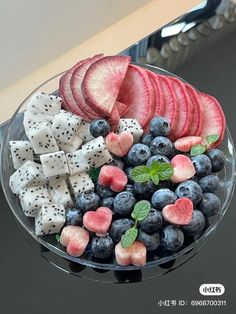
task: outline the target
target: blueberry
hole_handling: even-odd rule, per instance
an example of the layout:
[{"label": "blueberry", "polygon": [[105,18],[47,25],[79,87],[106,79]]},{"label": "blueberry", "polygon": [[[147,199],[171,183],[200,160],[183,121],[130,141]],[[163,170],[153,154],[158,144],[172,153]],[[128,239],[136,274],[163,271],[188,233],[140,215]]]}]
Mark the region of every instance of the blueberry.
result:
[{"label": "blueberry", "polygon": [[102,198],[114,197],[113,196],[115,195],[115,191],[114,193],[108,186],[100,185],[98,182],[96,185],[96,191],[98,195]]},{"label": "blueberry", "polygon": [[207,156],[210,158],[212,166],[212,172],[218,172],[224,168],[226,161],[226,159],[224,154],[221,150],[217,149],[211,149],[211,150],[207,152]]},{"label": "blueberry", "polygon": [[113,165],[118,167],[123,170],[124,168],[124,161],[123,161],[119,158],[114,156],[112,162],[108,165]]},{"label": "blueberry", "polygon": [[66,225],[73,225],[82,226],[83,215],[81,211],[79,209],[75,208],[71,208],[66,211]]},{"label": "blueberry", "polygon": [[147,217],[143,220],[139,222],[139,225],[141,230],[147,233],[152,233],[158,231],[162,226],[163,220],[161,212],[156,210],[157,209],[152,208],[149,213]]},{"label": "blueberry", "polygon": [[184,235],[182,230],[176,227],[171,225],[167,225],[163,230],[162,246],[166,249],[170,251],[175,251],[177,250],[183,245],[184,241]]},{"label": "blueberry", "polygon": [[118,193],[115,198],[113,206],[114,210],[114,212],[118,214],[123,216],[127,216],[131,213],[134,206],[136,202],[136,200],[134,196],[131,192],[125,191],[124,192]]},{"label": "blueberry", "polygon": [[155,155],[161,154],[162,155],[169,156],[172,152],[173,146],[171,142],[168,138],[161,136],[157,136],[159,137],[155,137],[151,143],[150,148],[152,154]]},{"label": "blueberry", "polygon": [[91,242],[91,250],[94,256],[98,258],[108,258],[112,255],[114,247],[114,245],[113,241],[110,237],[106,236],[107,237],[94,237]]},{"label": "blueberry", "polygon": [[153,161],[157,161],[159,163],[163,162],[168,163],[170,163],[170,161],[166,156],[162,155],[153,155],[153,156],[149,158],[146,165],[149,166],[151,165]]},{"label": "blueberry", "polygon": [[150,147],[150,145],[152,141],[154,138],[152,135],[153,134],[145,134],[142,138],[142,144],[146,145]]},{"label": "blueberry", "polygon": [[91,120],[90,127],[90,132],[93,137],[97,137],[101,136],[105,137],[110,131],[110,126],[106,119],[102,119],[98,118],[100,119],[96,119],[92,121]]},{"label": "blueberry", "polygon": [[143,183],[135,182],[134,185],[134,189],[135,193],[139,195],[141,197],[145,199],[150,198],[151,195],[155,192],[157,188],[155,184],[151,181],[147,181],[149,182]]},{"label": "blueberry", "polygon": [[115,220],[112,224],[109,233],[111,237],[115,242],[119,242],[121,240],[121,236],[125,233],[125,231],[133,227],[134,223],[131,219],[123,218],[124,219]]},{"label": "blueberry", "polygon": [[123,191],[127,191],[133,194],[135,194],[134,185],[132,184],[128,184],[125,186],[125,190]]},{"label": "blueberry", "polygon": [[150,123],[150,131],[151,133],[154,137],[159,136],[167,136],[169,134],[170,130],[170,125],[167,119],[163,117],[158,117],[160,116],[153,118]]},{"label": "blueberry", "polygon": [[205,226],[205,218],[202,212],[201,211],[196,209],[193,212],[192,218],[189,224],[188,225],[184,225],[182,228],[185,234],[192,236],[198,234],[200,234],[203,230]]},{"label": "blueberry", "polygon": [[101,206],[107,207],[111,209],[111,210],[113,209],[114,197],[109,197],[107,198],[103,198],[101,202]]},{"label": "blueberry", "polygon": [[134,181],[132,178],[131,173],[131,169],[132,171],[133,167],[126,167],[124,170],[125,174],[126,174],[128,179],[130,183],[133,183]]},{"label": "blueberry", "polygon": [[159,189],[153,194],[151,200],[152,204],[156,209],[161,210],[167,205],[172,204],[174,204],[177,199],[177,197],[174,192],[168,189]]},{"label": "blueberry", "polygon": [[203,154],[191,158],[196,171],[196,175],[200,177],[202,177],[210,174],[212,169],[211,161],[208,156],[207,156]]},{"label": "blueberry", "polygon": [[146,247],[147,251],[152,251],[157,249],[160,243],[160,237],[159,233],[148,234],[141,230],[139,230],[138,236],[137,240],[138,240],[143,243]]},{"label": "blueberry", "polygon": [[87,192],[84,192],[79,194],[76,199],[76,208],[81,210],[82,213],[84,213],[87,211],[91,210],[95,210],[99,207],[100,197],[95,193],[91,191]]},{"label": "blueberry", "polygon": [[128,159],[131,164],[135,166],[143,164],[151,157],[151,153],[149,147],[146,145],[138,143],[139,144],[134,144],[131,148],[128,153]]},{"label": "blueberry", "polygon": [[198,205],[198,209],[202,211],[204,215],[208,217],[216,215],[220,210],[221,206],[221,203],[219,197],[212,193],[204,193],[203,196],[202,200]]},{"label": "blueberry", "polygon": [[175,192],[178,198],[180,198],[184,197],[188,198],[195,204],[199,203],[201,201],[203,193],[202,192],[200,185],[196,182],[191,180],[187,180],[187,181],[180,183],[176,189]]},{"label": "blueberry", "polygon": [[220,179],[215,175],[209,175],[200,179],[199,182],[198,182],[201,187],[203,192],[206,193],[206,192],[213,193],[217,191],[220,186]]}]

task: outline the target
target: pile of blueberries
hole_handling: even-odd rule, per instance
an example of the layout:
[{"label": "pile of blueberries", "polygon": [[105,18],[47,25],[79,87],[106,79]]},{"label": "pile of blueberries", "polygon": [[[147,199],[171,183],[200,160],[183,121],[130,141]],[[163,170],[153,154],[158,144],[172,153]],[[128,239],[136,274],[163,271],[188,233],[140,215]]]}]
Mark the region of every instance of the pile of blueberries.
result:
[{"label": "pile of blueberries", "polygon": [[[82,193],[76,198],[75,208],[68,210],[66,224],[69,225],[82,225],[82,218],[84,213],[89,210],[95,210],[101,206],[109,207],[113,212],[113,220],[108,235],[101,237],[93,235],[89,248],[89,253],[93,256],[100,259],[108,258],[113,256],[115,244],[119,242],[123,234],[135,224],[130,216],[136,202],[144,199],[150,201],[152,208],[148,216],[138,224],[138,240],[144,243],[148,252],[152,252],[158,249],[171,252],[175,252],[181,248],[186,238],[195,238],[201,235],[204,231],[209,217],[216,215],[221,210],[221,201],[215,193],[220,187],[220,181],[216,173],[223,169],[225,165],[225,157],[223,153],[220,149],[212,149],[203,154],[193,157],[186,153],[179,152],[175,149],[173,144],[168,138],[170,127],[166,119],[162,117],[156,117],[151,120],[150,127],[150,133],[143,136],[141,142],[133,145],[126,156],[122,158],[114,158],[112,164],[117,166],[124,170],[128,178],[128,183],[123,191],[119,193],[113,192],[109,187],[103,186],[97,183],[94,192],[88,192]],[[131,176],[131,169],[139,165],[145,165],[149,166],[154,161],[170,163],[170,161],[176,154],[184,154],[190,157],[196,170],[195,176],[189,180],[176,185],[170,181],[161,181],[157,186],[151,181],[145,183],[140,183],[134,182]],[[162,214],[162,210],[166,205],[175,203],[176,200],[182,197],[190,198],[194,205],[194,210],[191,222],[187,225],[181,227],[169,224],[163,220]]]}]

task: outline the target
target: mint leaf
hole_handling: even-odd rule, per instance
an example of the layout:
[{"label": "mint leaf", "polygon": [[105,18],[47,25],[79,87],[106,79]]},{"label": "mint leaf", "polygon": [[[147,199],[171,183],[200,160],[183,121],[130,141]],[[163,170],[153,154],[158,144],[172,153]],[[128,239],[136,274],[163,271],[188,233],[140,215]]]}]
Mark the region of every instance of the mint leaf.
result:
[{"label": "mint leaf", "polygon": [[155,185],[158,185],[160,180],[159,175],[157,174],[153,174],[151,173],[150,177],[151,175],[151,179]]},{"label": "mint leaf", "polygon": [[190,152],[191,156],[196,156],[202,154],[206,151],[206,147],[200,144],[198,144],[192,147]]},{"label": "mint leaf", "polygon": [[98,180],[99,175],[101,168],[94,168],[96,169],[91,169],[88,173],[92,181],[96,183]]},{"label": "mint leaf", "polygon": [[141,221],[145,219],[148,215],[151,208],[151,206],[149,202],[145,200],[143,200],[136,203],[133,210],[131,214],[132,218],[136,220],[137,221]]},{"label": "mint leaf", "polygon": [[132,245],[136,239],[138,234],[138,230],[135,226],[125,231],[124,235],[122,235],[121,240],[121,246],[124,248],[126,248]]},{"label": "mint leaf", "polygon": [[174,172],[173,170],[173,166],[171,164],[163,162],[164,163],[159,163],[158,166],[158,175],[160,180],[166,180],[170,179]]},{"label": "mint leaf", "polygon": [[220,136],[217,134],[212,134],[214,135],[210,135],[206,137],[207,146],[209,146],[214,143],[217,142]]},{"label": "mint leaf", "polygon": [[148,167],[146,166],[137,166],[131,170],[131,175],[132,179],[136,182],[143,183],[150,181],[150,172]]},{"label": "mint leaf", "polygon": [[55,236],[57,242],[60,242],[60,236],[61,235],[57,234]]},{"label": "mint leaf", "polygon": [[158,169],[158,165],[159,165],[157,161],[155,160],[154,160],[149,167],[151,175],[152,174],[156,174]]}]

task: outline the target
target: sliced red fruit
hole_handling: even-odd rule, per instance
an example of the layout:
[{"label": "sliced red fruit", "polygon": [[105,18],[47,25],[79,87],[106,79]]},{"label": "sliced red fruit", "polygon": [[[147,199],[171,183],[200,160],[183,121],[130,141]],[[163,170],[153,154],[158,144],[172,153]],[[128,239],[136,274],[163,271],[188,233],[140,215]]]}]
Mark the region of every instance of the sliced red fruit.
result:
[{"label": "sliced red fruit", "polygon": [[218,141],[211,146],[213,147],[218,147],[222,142],[224,138],[224,134],[226,125],[226,121],[225,116],[220,104],[219,103],[216,98],[213,97],[199,92],[198,95],[202,105],[203,111],[203,123],[202,127],[201,136],[203,138],[205,138],[210,135],[218,134],[220,137]]},{"label": "sliced red fruit", "polygon": [[82,91],[82,82],[84,78],[87,71],[92,64],[102,58],[103,58],[103,54],[98,54],[100,55],[96,55],[74,69],[74,70],[71,77],[70,84],[73,96],[81,110],[82,111],[91,119],[95,119],[102,116],[102,115],[97,113],[95,109],[91,108],[87,102],[85,100]]},{"label": "sliced red fruit", "polygon": [[91,58],[89,58],[79,62],[65,73],[61,78],[59,84],[59,94],[63,101],[63,105],[65,109],[72,112],[77,115],[81,116],[85,121],[89,121],[89,119],[85,113],[81,110],[73,96],[70,85],[70,82],[73,71],[78,67],[89,60]]},{"label": "sliced red fruit", "polygon": [[176,139],[188,135],[189,127],[190,126],[192,122],[192,118],[193,106],[190,98],[185,87],[184,83],[178,79],[173,77],[169,77],[172,86],[172,90],[175,92],[176,96],[177,105],[176,107],[178,118],[177,124],[173,130],[171,135],[172,139]]},{"label": "sliced red fruit", "polygon": [[173,204],[167,205],[163,208],[162,213],[163,217],[167,222],[178,225],[185,225],[189,224],[192,218],[193,212],[193,204],[191,200],[187,198],[180,198]]},{"label": "sliced red fruit", "polygon": [[106,207],[100,207],[95,211],[88,211],[84,214],[83,219],[83,224],[88,230],[96,233],[102,235],[100,234],[105,234],[108,232],[112,219],[112,210]]},{"label": "sliced red fruit", "polygon": [[146,70],[148,74],[153,88],[154,94],[154,109],[153,116],[163,116],[165,109],[164,97],[162,97],[162,90],[159,77],[157,74],[149,70]]},{"label": "sliced red fruit", "polygon": [[130,57],[126,56],[107,56],[95,62],[90,66],[85,75],[82,84],[82,88],[85,101],[89,103],[92,108],[96,111],[109,115],[111,113],[114,106],[121,86],[127,71],[130,61]]},{"label": "sliced red fruit", "polygon": [[202,144],[202,138],[199,136],[188,136],[180,138],[179,139],[175,141],[174,145],[176,149],[182,152],[189,152],[193,146],[194,146],[198,144]]},{"label": "sliced red fruit", "polygon": [[118,127],[120,119],[120,115],[117,107],[117,103],[116,103],[113,108],[111,114],[109,116],[108,121],[113,131],[116,131]]},{"label": "sliced red fruit", "polygon": [[178,112],[177,108],[176,95],[172,88],[172,86],[170,81],[167,76],[159,75],[159,79],[162,90],[162,96],[164,100],[164,106],[165,110],[164,111],[163,116],[167,118],[171,126],[171,133],[173,133],[178,123]]},{"label": "sliced red fruit", "polygon": [[109,166],[103,166],[100,171],[98,181],[101,185],[109,186],[114,192],[119,192],[123,191],[128,181],[127,177],[123,170],[116,166],[111,166],[107,165]]},{"label": "sliced red fruit", "polygon": [[180,154],[178,154],[172,158],[171,163],[173,167],[174,173],[172,177],[171,176],[171,181],[175,183],[179,183],[187,180],[194,176],[196,172],[195,169],[195,168],[190,158],[184,155]]},{"label": "sliced red fruit", "polygon": [[138,267],[144,266],[146,263],[146,259],[147,251],[145,246],[142,242],[138,241],[135,241],[130,247],[126,248],[122,247],[120,241],[115,247],[115,255],[117,263],[122,266],[127,266],[131,264]]},{"label": "sliced red fruit", "polygon": [[189,127],[188,135],[193,135],[197,136],[201,134],[203,118],[203,112],[202,105],[200,101],[197,93],[193,87],[188,84],[185,84],[185,87],[187,91],[190,98],[191,102],[193,106],[192,110],[192,121]]},{"label": "sliced red fruit", "polygon": [[143,128],[150,120],[153,116],[154,106],[154,91],[147,72],[143,69],[134,65],[129,65],[128,70],[122,85],[117,99],[122,102],[128,105],[129,109],[127,113],[125,114],[124,118],[132,118],[137,120]]},{"label": "sliced red fruit", "polygon": [[120,117],[123,117],[128,111],[129,107],[125,104],[121,102],[117,101],[116,102],[116,106],[118,110]]},{"label": "sliced red fruit", "polygon": [[125,156],[128,152],[133,144],[134,140],[133,135],[129,132],[125,131],[118,134],[117,134],[113,132],[109,133],[106,137],[106,145],[109,151],[116,156],[121,157]]}]

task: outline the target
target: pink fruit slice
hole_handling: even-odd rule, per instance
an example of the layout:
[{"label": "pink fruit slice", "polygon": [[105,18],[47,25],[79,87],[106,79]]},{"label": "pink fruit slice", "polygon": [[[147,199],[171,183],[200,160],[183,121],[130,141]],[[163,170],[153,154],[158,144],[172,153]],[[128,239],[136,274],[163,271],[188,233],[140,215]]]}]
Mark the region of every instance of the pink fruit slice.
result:
[{"label": "pink fruit slice", "polygon": [[145,70],[134,65],[130,65],[122,85],[118,96],[118,100],[126,104],[129,108],[128,112],[123,116],[126,118],[132,118],[137,120],[143,128],[148,123],[153,116],[154,106],[154,93],[153,88],[150,82],[149,76]]},{"label": "pink fruit slice", "polygon": [[182,152],[189,152],[193,146],[197,145],[198,144],[202,144],[202,138],[199,136],[188,136],[180,138],[179,139],[175,141],[174,145],[176,149]]},{"label": "pink fruit slice", "polygon": [[113,131],[116,131],[117,130],[120,118],[120,116],[117,106],[117,102],[116,102],[108,119],[108,121]]},{"label": "pink fruit slice", "polygon": [[109,229],[112,219],[112,212],[109,208],[105,207],[100,207],[95,211],[88,211],[84,214],[83,219],[83,224],[88,230],[96,233],[101,235],[102,234],[106,234]]},{"label": "pink fruit slice", "polygon": [[140,267],[144,266],[146,263],[146,257],[147,253],[145,245],[141,242],[139,241],[135,241],[130,247],[126,248],[122,247],[120,241],[115,247],[115,255],[117,263],[122,266],[127,266],[131,264],[135,266]]},{"label": "pink fruit slice", "polygon": [[216,98],[210,96],[203,93],[198,93],[199,98],[201,102],[203,109],[203,122],[201,134],[201,137],[204,138],[210,135],[217,134],[220,136],[219,140],[211,147],[216,147],[220,145],[223,140],[226,125],[226,121],[225,116],[220,104],[219,103]]},{"label": "pink fruit slice", "polygon": [[178,117],[178,120],[176,125],[173,129],[172,136],[172,138],[176,139],[188,135],[189,127],[191,125],[192,121],[192,116],[193,106],[191,102],[190,98],[185,87],[184,83],[182,82],[178,79],[173,77],[169,77],[172,86],[172,90],[175,91],[177,104],[176,109]]},{"label": "pink fruit slice", "polygon": [[151,71],[147,70],[146,70],[148,74],[153,88],[154,94],[154,109],[153,116],[161,116],[163,115],[165,111],[165,107],[164,98],[162,95],[162,90],[161,88],[159,76],[155,73]]},{"label": "pink fruit slice", "polygon": [[128,111],[129,107],[125,104],[121,102],[117,101],[116,102],[116,106],[119,113],[120,117],[123,117]]},{"label": "pink fruit slice", "polygon": [[92,108],[96,111],[109,115],[111,113],[114,106],[121,86],[127,71],[130,61],[130,57],[126,56],[107,56],[95,62],[90,66],[85,75],[82,84],[82,88],[85,101],[89,103]]},{"label": "pink fruit slice", "polygon": [[192,111],[192,121],[189,126],[188,135],[193,135],[198,136],[201,134],[203,119],[203,112],[202,105],[200,101],[197,93],[193,87],[187,84],[185,84],[185,87],[187,91],[193,106]]},{"label": "pink fruit slice", "polygon": [[89,119],[83,111],[81,110],[73,96],[70,85],[70,82],[73,71],[78,67],[89,60],[90,59],[86,59],[79,62],[73,67],[66,72],[61,78],[59,84],[59,93],[62,99],[64,104],[63,104],[65,109],[74,113],[82,117],[85,121],[89,121]]},{"label": "pink fruit slice", "polygon": [[109,186],[114,192],[119,192],[123,191],[128,181],[127,177],[123,170],[116,166],[111,166],[107,165],[109,166],[103,166],[100,171],[98,181],[101,185]]},{"label": "pink fruit slice", "polygon": [[100,55],[96,55],[88,60],[86,62],[75,68],[72,74],[70,82],[71,89],[75,100],[82,111],[91,119],[95,119],[100,116],[102,116],[97,113],[95,109],[91,108],[87,102],[85,100],[82,91],[82,82],[84,78],[87,71],[92,64],[102,58],[103,58],[103,54],[98,54]]},{"label": "pink fruit slice", "polygon": [[196,172],[195,169],[195,168],[190,158],[184,155],[180,154],[178,154],[172,158],[171,163],[173,167],[174,173],[172,177],[171,176],[171,181],[175,183],[179,183],[187,180],[194,176]]},{"label": "pink fruit slice", "polygon": [[191,200],[187,198],[180,198],[173,204],[168,205],[163,208],[162,213],[163,217],[167,222],[178,225],[185,225],[189,224],[192,218],[193,212],[193,204]]},{"label": "pink fruit slice", "polygon": [[117,134],[113,132],[109,133],[106,137],[106,145],[109,151],[116,156],[121,157],[125,156],[126,155],[133,144],[134,138],[133,140],[133,135],[129,132],[125,131],[118,134]]}]

